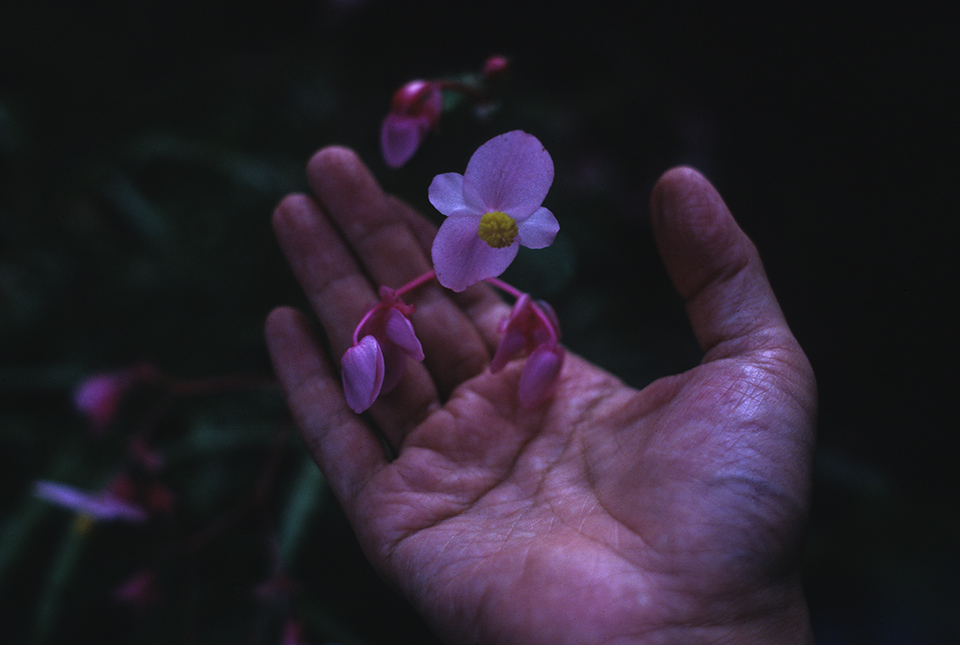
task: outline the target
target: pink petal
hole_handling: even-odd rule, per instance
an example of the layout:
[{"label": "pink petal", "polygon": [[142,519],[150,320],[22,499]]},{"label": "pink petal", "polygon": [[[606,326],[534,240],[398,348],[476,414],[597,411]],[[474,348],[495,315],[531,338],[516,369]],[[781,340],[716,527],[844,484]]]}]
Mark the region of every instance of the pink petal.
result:
[{"label": "pink petal", "polygon": [[541,207],[525,220],[518,223],[519,234],[517,240],[520,245],[533,249],[539,249],[551,246],[559,229],[559,224],[555,217],[548,209]]},{"label": "pink petal", "polygon": [[408,117],[391,113],[384,120],[381,130],[381,148],[385,162],[390,166],[396,168],[405,164],[414,154],[422,142],[429,130],[429,124],[420,117]]},{"label": "pink petal", "polygon": [[458,173],[451,173],[436,175],[428,188],[428,198],[431,204],[441,213],[446,216],[454,212],[467,209],[463,197],[463,176]]},{"label": "pink petal", "polygon": [[479,219],[470,215],[448,217],[442,224],[432,245],[432,258],[438,281],[445,287],[459,292],[484,279],[499,276],[510,264],[516,256],[520,245],[515,243],[500,249],[492,248],[477,235]]},{"label": "pink petal", "polygon": [[558,346],[541,345],[531,353],[521,373],[518,388],[519,400],[524,407],[534,407],[547,398],[553,391],[563,363],[564,353],[562,347]]},{"label": "pink petal", "polygon": [[415,333],[411,321],[398,310],[391,307],[388,312],[385,328],[386,337],[393,343],[398,346],[409,356],[418,361],[422,361],[424,357],[422,346]]},{"label": "pink petal", "polygon": [[496,137],[481,146],[470,159],[464,176],[467,182],[477,187],[487,211],[497,210],[506,212],[519,221],[525,219],[540,207],[552,183],[554,176],[554,167],[551,157],[539,140],[524,132],[517,130]]},{"label": "pink petal", "polygon": [[479,217],[486,213],[483,202],[474,186],[464,181],[464,177],[458,173],[446,173],[435,176],[428,190],[428,198],[432,205],[445,216],[460,214],[472,213]]},{"label": "pink petal", "polygon": [[496,373],[503,369],[509,361],[526,348],[526,335],[522,332],[516,329],[508,329],[501,340],[497,348],[495,355],[491,361],[490,368],[491,373]]},{"label": "pink petal", "polygon": [[345,397],[350,408],[359,414],[369,408],[376,399],[380,392],[384,377],[384,358],[380,345],[374,337],[368,335],[363,338],[355,345],[346,351],[342,359],[342,375]]}]

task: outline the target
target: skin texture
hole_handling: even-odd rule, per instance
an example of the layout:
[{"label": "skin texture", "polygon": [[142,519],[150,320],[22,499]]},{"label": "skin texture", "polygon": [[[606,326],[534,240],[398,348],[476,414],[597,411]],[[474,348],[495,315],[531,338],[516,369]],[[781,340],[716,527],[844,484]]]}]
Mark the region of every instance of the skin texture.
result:
[{"label": "skin texture", "polygon": [[[309,161],[308,174],[314,195],[288,195],[273,214],[276,235],[324,330],[333,358],[316,338],[306,315],[289,308],[277,308],[267,319],[266,336],[277,374],[307,445],[346,512],[371,564],[403,593],[443,639],[452,643],[810,643],[812,639],[799,574],[815,432],[816,388],[811,368],[784,320],[755,249],[707,180],[689,167],[666,172],[653,190],[651,221],[663,261],[682,298],[705,357],[699,366],[636,390],[569,352],[554,396],[532,410],[519,407],[516,391],[522,359],[493,375],[487,369],[499,339],[495,326],[510,310],[485,284],[456,294],[431,284],[404,298],[417,307],[412,319],[427,359],[410,365],[400,386],[374,403],[367,423],[347,409],[336,365],[381,283],[395,288],[428,270],[434,228],[408,206],[384,193],[359,159],[346,148],[326,148]],[[377,432],[393,451],[388,455]]]}]

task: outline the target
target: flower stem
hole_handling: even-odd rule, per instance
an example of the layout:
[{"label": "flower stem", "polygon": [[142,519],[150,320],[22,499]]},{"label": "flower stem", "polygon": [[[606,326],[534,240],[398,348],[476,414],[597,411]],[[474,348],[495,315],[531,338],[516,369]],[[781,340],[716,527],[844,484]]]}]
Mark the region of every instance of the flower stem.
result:
[{"label": "flower stem", "polygon": [[395,292],[397,296],[401,296],[410,291],[436,278],[436,274],[434,270],[431,269],[422,275],[418,277],[397,289]]},{"label": "flower stem", "polygon": [[[418,287],[436,278],[436,272],[432,269],[428,271],[393,291],[394,296],[398,298]],[[354,345],[359,343],[361,330],[369,319],[385,305],[382,299],[380,302],[370,308],[364,315],[355,328],[352,340]]]}]

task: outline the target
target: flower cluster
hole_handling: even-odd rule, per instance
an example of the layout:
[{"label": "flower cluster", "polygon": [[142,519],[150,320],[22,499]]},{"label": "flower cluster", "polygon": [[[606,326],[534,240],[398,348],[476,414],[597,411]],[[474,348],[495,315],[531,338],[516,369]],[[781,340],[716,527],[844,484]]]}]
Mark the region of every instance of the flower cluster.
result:
[{"label": "flower cluster", "polygon": [[419,362],[425,357],[423,351],[409,318],[415,308],[403,302],[397,292],[386,287],[380,287],[381,302],[368,312],[354,332],[353,345],[343,356],[342,363],[344,389],[348,405],[358,413],[370,407],[381,392],[388,392],[396,386],[405,371],[407,356]]},{"label": "flower cluster", "polygon": [[552,309],[498,279],[518,254],[519,246],[538,249],[551,245],[560,227],[554,215],[541,205],[555,177],[552,160],[540,141],[523,131],[510,131],[483,144],[472,156],[463,175],[449,172],[435,177],[428,190],[429,200],[446,218],[435,237],[431,252],[435,269],[396,290],[380,287],[381,300],[362,318],[353,335],[353,343],[342,358],[342,373],[345,397],[350,408],[359,414],[371,407],[379,395],[390,391],[402,377],[408,359],[422,361],[425,355],[410,318],[415,308],[401,300],[404,294],[433,279],[457,293],[483,280],[517,298],[510,315],[499,327],[503,336],[490,365],[491,373],[500,372],[513,357],[528,356],[518,383],[518,397],[523,407],[537,406],[552,394],[564,360],[564,350],[559,344],[559,325]]}]

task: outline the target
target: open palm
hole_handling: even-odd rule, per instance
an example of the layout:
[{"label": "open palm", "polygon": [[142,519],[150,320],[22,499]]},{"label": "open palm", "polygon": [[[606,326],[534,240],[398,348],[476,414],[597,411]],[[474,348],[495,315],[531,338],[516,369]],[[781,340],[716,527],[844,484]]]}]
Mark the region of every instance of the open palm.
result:
[{"label": "open palm", "polygon": [[[300,312],[282,307],[269,316],[266,335],[275,366],[303,436],[344,508],[372,565],[404,593],[443,639],[456,643],[581,643],[808,642],[810,638],[798,572],[807,503],[816,401],[812,371],[779,311],[756,252],[706,179],[688,168],[667,172],[654,190],[652,217],[659,248],[706,354],[700,366],[637,391],[576,356],[568,354],[555,395],[533,410],[519,406],[516,391],[522,360],[493,375],[486,369],[498,342],[496,327],[510,309],[489,289],[478,285],[458,295],[436,286],[421,287],[406,299],[417,307],[412,319],[427,356],[422,364],[411,363],[401,384],[370,409],[376,432],[348,409],[334,368]],[[282,201],[273,218],[278,239],[323,326],[335,357],[349,346],[354,325],[375,300],[377,284],[396,287],[427,271],[433,228],[408,206],[384,193],[352,151],[332,147],[315,155],[307,170],[316,196],[293,195]]]}]

